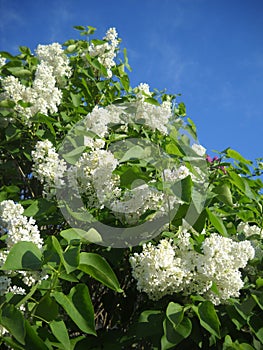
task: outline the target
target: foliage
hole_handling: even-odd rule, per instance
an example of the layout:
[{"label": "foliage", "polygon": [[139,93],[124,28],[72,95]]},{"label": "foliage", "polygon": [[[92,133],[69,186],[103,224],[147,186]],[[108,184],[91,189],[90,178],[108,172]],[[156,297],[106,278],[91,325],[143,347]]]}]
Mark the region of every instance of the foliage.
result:
[{"label": "foliage", "polygon": [[[195,124],[187,117],[184,102],[178,102],[179,95],[170,95],[163,91],[150,92],[145,84],[132,89],[127,71],[130,70],[126,50],[120,51],[116,32],[111,28],[102,40],[92,38],[96,28],[77,26],[76,28],[85,39],[71,39],[63,44],[63,50],[58,46],[49,46],[48,53],[40,46],[34,55],[28,47],[20,47],[20,54],[16,56],[1,51],[0,108],[0,211],[1,249],[0,260],[1,348],[24,349],[189,349],[263,349],[263,293],[262,244],[263,240],[262,158],[255,164],[232,149],[228,148],[212,159],[198,143]],[[187,252],[199,257],[204,255],[205,241],[215,233],[236,243],[249,242],[255,253],[238,271],[242,285],[237,294],[222,300],[223,288],[213,280],[208,287],[211,298],[205,293],[173,289],[151,295],[139,287],[132,265],[132,257],[141,257],[147,243],[154,247],[166,239],[174,250],[185,230],[188,234]],[[66,169],[74,170],[77,181],[71,190],[69,173],[64,173]],[[135,205],[134,211],[121,211],[128,204]],[[78,207],[73,199],[81,197],[82,206]],[[143,200],[141,207],[136,207],[136,200]],[[100,222],[106,226],[106,233],[101,229]],[[159,226],[159,218],[168,213]],[[164,275],[167,269],[164,265],[160,275]],[[51,59],[55,51],[57,61]],[[108,116],[115,120],[103,120]],[[94,198],[94,192],[102,196]],[[107,159],[111,153],[115,158]]]}]

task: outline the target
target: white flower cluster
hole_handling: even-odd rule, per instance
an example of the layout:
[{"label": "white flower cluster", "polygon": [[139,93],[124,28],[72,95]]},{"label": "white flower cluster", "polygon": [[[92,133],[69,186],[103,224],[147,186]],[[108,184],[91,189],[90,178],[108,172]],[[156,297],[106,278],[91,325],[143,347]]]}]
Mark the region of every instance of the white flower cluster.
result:
[{"label": "white flower cluster", "polygon": [[147,184],[142,184],[124,192],[124,194],[120,200],[116,199],[115,201],[111,203],[110,207],[113,211],[114,215],[122,222],[126,224],[132,225],[137,223],[143,213],[144,213],[148,210],[152,210],[154,211],[159,210],[159,215],[161,212],[164,198],[164,194],[153,187],[151,187]]},{"label": "white flower cluster", "polygon": [[150,93],[150,88],[148,84],[146,83],[141,83],[133,90],[135,90],[136,96],[138,99],[142,99],[143,100],[148,97],[151,97],[152,95],[151,91]]},{"label": "white flower cluster", "polygon": [[104,108],[96,106],[92,111],[92,112],[87,115],[85,119],[85,125],[87,129],[88,130],[92,132],[101,138],[102,138],[108,135],[108,128],[109,124],[118,124],[122,122],[124,123],[126,121],[121,121],[121,115],[123,111],[123,108],[112,105],[111,105]]},{"label": "white flower cluster", "polygon": [[4,295],[7,291],[11,283],[11,279],[6,276],[0,276],[0,296]]},{"label": "white flower cluster", "polygon": [[52,73],[53,75],[56,79],[58,83],[60,83],[62,77],[66,77],[68,78],[71,76],[72,72],[71,68],[69,65],[69,58],[65,55],[64,51],[59,43],[52,43],[54,44],[46,45],[38,45],[38,46],[36,50],[36,54],[40,61],[41,62],[43,62],[52,69]]},{"label": "white flower cluster", "polygon": [[139,291],[146,292],[151,299],[157,300],[163,297],[163,296],[181,292],[185,295],[190,295],[194,293],[201,295],[212,302],[216,305],[226,302],[231,297],[235,297],[239,296],[239,292],[243,285],[240,269],[245,267],[248,261],[254,257],[254,249],[249,241],[236,242],[229,238],[223,237],[215,233],[205,239],[202,245],[202,254],[195,251],[190,242],[190,233],[183,229],[178,235],[175,244],[172,240],[162,239],[156,247],[152,243],[144,244],[142,253],[136,253],[130,257],[130,262],[132,269],[132,274],[137,282],[137,287]]},{"label": "white flower cluster", "polygon": [[[39,45],[36,51],[39,56],[40,63],[37,66],[32,86],[26,86],[20,83],[19,79],[11,75],[8,76],[2,79],[3,92],[0,97],[2,99],[10,99],[17,104],[13,107],[17,113],[22,116],[26,125],[30,126],[32,117],[39,112],[43,114],[53,113],[57,112],[62,96],[62,92],[56,85],[56,83],[60,83],[62,76],[70,76],[69,62],[60,45],[55,43],[50,45]],[[22,101],[29,104],[29,106],[25,107],[18,103]]]},{"label": "white flower cluster", "polygon": [[149,89],[149,85],[142,82],[139,86],[134,89],[136,94],[137,100],[137,107],[136,111],[135,120],[146,125],[152,129],[153,131],[158,130],[165,134],[169,133],[167,128],[169,121],[172,116],[171,103],[170,101],[165,101],[159,106],[154,105],[145,101],[146,97],[151,97],[152,94]]},{"label": "white flower cluster", "polygon": [[[21,205],[10,200],[5,200],[0,203],[0,232],[6,235],[5,243],[6,245],[6,249],[0,251],[0,265],[2,267],[11,249],[16,242],[25,241],[32,242],[37,245],[39,249],[42,249],[43,244],[43,240],[40,235],[39,231],[34,219],[31,216],[29,219],[23,215],[24,210]],[[4,276],[0,276],[0,295],[7,292],[12,292],[16,294],[24,294],[25,292],[23,288],[15,286],[10,286],[11,282],[11,279]],[[37,281],[43,279],[43,273],[24,271],[17,271],[21,276],[23,281],[26,285],[30,286]]]},{"label": "white flower cluster", "polygon": [[0,68],[6,64],[6,60],[3,56],[2,58],[0,54]]},{"label": "white flower cluster", "polygon": [[103,208],[105,204],[118,195],[119,190],[117,186],[119,182],[119,177],[112,174],[118,164],[117,160],[111,152],[107,150],[97,149],[89,153],[83,153],[75,165],[75,175],[77,178],[80,192],[85,193],[89,198],[89,206]]},{"label": "white flower cluster", "polygon": [[184,165],[182,165],[177,168],[169,169],[164,169],[163,172],[163,180],[165,181],[174,183],[175,182],[183,179],[187,177],[190,173],[189,169]]},{"label": "white flower cluster", "polygon": [[115,28],[111,28],[106,32],[106,36],[103,38],[106,42],[102,44],[97,44],[97,45],[93,43],[89,46],[88,51],[91,57],[98,57],[98,61],[107,69],[107,74],[109,78],[113,75],[112,74],[111,68],[116,65],[115,61],[114,60],[116,56],[116,50],[118,46],[119,43],[118,38],[118,34]]},{"label": "white flower cluster", "polygon": [[52,144],[48,139],[43,141],[38,141],[35,146],[35,150],[32,151],[32,155],[33,163],[32,170],[33,174],[40,182],[44,184],[43,194],[46,196],[50,196],[50,190],[61,186],[64,184],[63,177],[64,173],[67,169],[66,164],[64,160],[59,158],[59,156]]},{"label": "white flower cluster", "polygon": [[[164,134],[168,134],[168,125],[172,114],[171,103],[168,101],[164,101],[160,106],[151,104],[145,101],[146,96],[140,92],[142,88],[140,84],[136,91],[140,91],[136,95],[137,99],[128,106],[122,105],[111,105],[101,108],[96,106],[91,113],[87,114],[85,121],[86,127],[100,137],[108,136],[108,129],[110,125],[123,124],[124,126],[130,123],[137,123],[142,124],[148,127],[153,131],[158,130]],[[148,93],[149,88],[143,87],[144,91]]]},{"label": "white flower cluster", "polygon": [[205,156],[206,152],[206,148],[199,144],[194,143],[191,147],[196,154],[202,157],[203,156]]},{"label": "white flower cluster", "polygon": [[237,227],[237,231],[238,233],[242,233],[247,237],[254,235],[256,235],[263,239],[263,229],[259,227],[256,225],[249,225],[248,223],[240,222]]},{"label": "white flower cluster", "polygon": [[16,204],[11,200],[5,200],[0,203],[0,224],[3,230],[7,230],[6,244],[9,251],[14,244],[20,241],[29,241],[34,243],[40,248],[42,248],[43,242],[38,229],[37,224],[36,226],[35,221],[31,216],[29,219],[23,215],[24,209],[20,204]]}]

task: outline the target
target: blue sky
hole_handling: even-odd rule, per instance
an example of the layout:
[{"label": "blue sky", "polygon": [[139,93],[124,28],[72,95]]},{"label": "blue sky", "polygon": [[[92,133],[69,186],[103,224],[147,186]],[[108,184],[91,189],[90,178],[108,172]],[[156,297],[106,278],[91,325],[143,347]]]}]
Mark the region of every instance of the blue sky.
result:
[{"label": "blue sky", "polygon": [[54,42],[63,42],[71,38],[79,38],[78,32],[73,29],[74,25],[90,25],[97,28],[97,37],[102,37],[109,27],[115,27],[122,39],[122,48],[127,47],[129,62],[133,70],[130,74],[131,83],[134,88],[141,82],[148,83],[153,91],[154,87],[160,90],[166,88],[168,93],[181,93],[180,101],[185,102],[188,116],[196,123],[200,142],[211,154],[213,149],[220,151],[228,147],[233,148],[249,159],[253,160],[263,155],[263,0],[257,0],[102,0],[98,1],[84,0],[0,0],[0,51],[18,52],[18,46],[25,45],[34,50],[38,44],[46,44]]}]

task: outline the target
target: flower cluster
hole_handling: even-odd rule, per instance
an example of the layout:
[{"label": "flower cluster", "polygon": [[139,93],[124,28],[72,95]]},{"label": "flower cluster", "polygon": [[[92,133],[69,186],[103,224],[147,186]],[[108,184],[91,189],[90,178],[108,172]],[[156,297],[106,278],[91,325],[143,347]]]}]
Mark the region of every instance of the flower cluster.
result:
[{"label": "flower cluster", "polygon": [[236,242],[229,238],[223,237],[215,233],[204,239],[201,248],[202,253],[198,253],[193,247],[190,240],[191,235],[183,228],[174,241],[163,238],[156,247],[151,242],[143,245],[142,253],[135,253],[130,259],[133,277],[137,280],[137,287],[139,291],[146,292],[151,299],[158,300],[164,296],[182,292],[185,295],[190,295],[194,293],[201,295],[215,304],[225,303],[230,297],[238,297],[240,289],[244,286],[240,269],[245,267],[248,261],[254,257],[254,249],[249,241]]},{"label": "flower cluster", "polygon": [[260,237],[262,240],[263,236],[263,229],[256,225],[249,225],[248,223],[240,222],[237,227],[237,231],[238,233],[242,233],[247,237],[254,235],[256,235]]},{"label": "flower cluster", "polygon": [[158,130],[164,134],[168,134],[168,125],[169,121],[172,116],[171,109],[171,101],[165,101],[159,106],[157,106],[147,102],[146,99],[152,95],[149,89],[149,84],[142,83],[137,87],[135,89],[137,100],[137,107],[135,116],[135,120],[140,123],[146,125],[152,129],[153,131]]},{"label": "flower cluster", "polygon": [[[0,203],[0,233],[6,236],[5,240],[6,248],[0,251],[0,266],[3,266],[11,248],[18,242],[23,241],[33,242],[38,248],[42,249],[43,244],[43,240],[40,235],[39,230],[33,218],[32,217],[28,218],[23,215],[24,210],[21,205],[10,200],[5,200]],[[24,294],[25,292],[23,288],[15,286],[11,286],[11,279],[5,276],[0,276],[0,295],[9,291],[18,294]],[[30,286],[40,279],[44,278],[43,274],[38,272],[18,271],[23,281],[26,285]]]},{"label": "flower cluster", "polygon": [[105,204],[107,205],[114,197],[118,196],[119,191],[117,186],[119,182],[118,176],[112,174],[117,166],[118,162],[110,151],[106,150],[97,149],[89,153],[83,153],[75,165],[75,173],[78,183],[80,192],[85,193],[88,197],[88,207],[96,207],[103,208]]},{"label": "flower cluster", "polygon": [[116,218],[117,218],[123,223],[131,225],[137,224],[142,214],[146,213],[148,210],[156,212],[158,210],[160,212],[155,213],[155,217],[162,214],[166,213],[167,208],[164,209],[164,194],[152,187],[147,184],[142,184],[135,187],[130,190],[127,189],[120,200],[116,199],[110,206]]},{"label": "flower cluster", "polygon": [[2,58],[0,54],[0,68],[6,64],[6,60],[3,56]]},{"label": "flower cluster", "polygon": [[38,141],[35,146],[35,150],[32,151],[33,166],[32,167],[33,176],[35,176],[43,185],[44,183],[43,194],[49,197],[51,189],[59,187],[63,185],[63,175],[66,169],[66,164],[64,160],[59,158],[59,156],[52,144],[48,139],[43,141]]},{"label": "flower cluster", "polygon": [[[134,123],[144,125],[153,131],[158,130],[164,134],[168,134],[168,125],[172,115],[171,103],[168,100],[159,105],[154,105],[145,101],[146,96],[144,95],[145,90],[148,94],[149,86],[146,84],[141,84],[134,90],[137,91],[136,100],[128,105],[111,105],[100,108],[96,106],[91,113],[88,114],[85,120],[86,122],[86,127],[91,131],[100,137],[103,137],[108,135],[110,125],[122,124],[123,126]],[[144,85],[148,86],[147,90]]]},{"label": "flower cluster", "polygon": [[[1,99],[10,99],[16,103],[14,109],[18,114],[22,116],[26,125],[30,126],[32,122],[32,117],[39,112],[46,115],[49,113],[56,113],[62,97],[62,91],[55,85],[62,81],[63,76],[70,77],[70,71],[69,62],[60,45],[55,43],[50,45],[39,45],[36,51],[39,58],[39,63],[37,66],[32,86],[26,86],[21,83],[18,78],[10,75],[2,79],[2,84],[4,92],[1,95]],[[23,101],[26,104],[22,104]]]},{"label": "flower cluster", "polygon": [[116,51],[119,43],[118,38],[118,34],[115,28],[111,28],[106,32],[106,36],[103,38],[106,42],[102,44],[97,44],[91,43],[88,49],[88,51],[91,57],[97,57],[99,62],[103,65],[104,65],[107,70],[107,74],[109,78],[112,77],[112,73],[111,68],[115,66],[116,65],[114,60],[116,56]]},{"label": "flower cluster", "polygon": [[6,244],[9,251],[14,244],[20,241],[30,241],[37,245],[40,249],[43,245],[43,241],[40,236],[39,231],[34,219],[31,217],[28,219],[27,217],[23,216],[24,208],[19,204],[14,203],[12,200],[5,200],[0,203],[0,212],[1,216],[0,220],[1,230],[6,231],[7,236],[6,240]]},{"label": "flower cluster", "polygon": [[36,50],[36,54],[40,61],[41,62],[45,63],[45,65],[51,68],[53,76],[55,77],[58,83],[61,83],[61,79],[64,77],[70,78],[72,72],[70,67],[69,64],[69,60],[67,56],[65,55],[63,50],[60,44],[58,43],[52,43],[54,44],[46,45],[38,45]]}]

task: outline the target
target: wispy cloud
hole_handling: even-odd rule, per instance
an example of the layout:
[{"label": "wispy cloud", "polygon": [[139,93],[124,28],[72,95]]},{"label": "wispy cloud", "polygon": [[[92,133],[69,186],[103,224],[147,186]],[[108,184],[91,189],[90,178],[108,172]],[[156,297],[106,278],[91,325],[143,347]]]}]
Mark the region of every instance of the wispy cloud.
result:
[{"label": "wispy cloud", "polygon": [[18,43],[13,39],[11,42],[8,35],[10,31],[14,28],[20,27],[20,28],[24,26],[26,22],[22,15],[13,7],[12,6],[12,2],[10,5],[10,1],[2,0],[0,0],[0,11],[1,15],[0,22],[0,46],[6,50],[9,51],[13,51],[17,49]]},{"label": "wispy cloud", "polygon": [[59,0],[53,2],[51,7],[50,10],[51,17],[52,19],[50,27],[50,41],[57,41],[57,37],[58,39],[63,33],[69,22],[71,22],[73,18],[72,1],[71,2],[66,0]]}]

